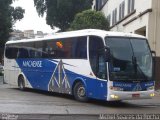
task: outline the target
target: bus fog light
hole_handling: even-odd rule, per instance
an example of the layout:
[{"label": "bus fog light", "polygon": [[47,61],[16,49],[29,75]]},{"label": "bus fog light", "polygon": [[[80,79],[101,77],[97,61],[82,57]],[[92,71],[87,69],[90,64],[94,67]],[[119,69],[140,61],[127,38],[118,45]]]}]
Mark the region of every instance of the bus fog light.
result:
[{"label": "bus fog light", "polygon": [[112,99],[119,99],[119,96],[115,95],[111,94],[113,95],[110,95]]},{"label": "bus fog light", "polygon": [[156,95],[153,93],[149,95],[151,96],[149,97],[154,97]]}]

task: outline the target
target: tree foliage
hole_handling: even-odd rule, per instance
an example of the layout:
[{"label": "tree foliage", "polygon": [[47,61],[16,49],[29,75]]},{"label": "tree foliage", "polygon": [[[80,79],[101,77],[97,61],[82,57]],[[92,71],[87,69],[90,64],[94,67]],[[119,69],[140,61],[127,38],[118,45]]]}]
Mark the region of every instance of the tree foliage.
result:
[{"label": "tree foliage", "polygon": [[22,19],[23,17],[23,15],[25,11],[21,8],[19,7],[15,8],[11,6],[11,5],[14,0],[0,0],[1,5],[0,6],[0,58],[1,56],[1,55],[3,52],[4,45],[6,41],[7,41],[9,37],[9,33],[12,31],[12,27],[16,21]]},{"label": "tree foliage", "polygon": [[78,13],[75,17],[74,21],[71,24],[70,30],[74,30],[87,29],[96,29],[109,30],[109,26],[108,22],[106,18],[102,12],[90,10],[85,10],[87,11],[84,11],[80,13]]},{"label": "tree foliage", "polygon": [[11,9],[12,8],[8,6],[12,3],[12,0],[1,0],[0,3],[1,1],[0,12],[0,47],[4,46],[4,43],[9,36],[9,32],[11,31],[12,23],[11,24],[12,19],[10,11]]},{"label": "tree foliage", "polygon": [[18,20],[20,21],[24,16],[24,11],[25,13],[24,9],[21,8],[21,7],[20,7],[13,8],[13,12],[12,10],[11,13],[13,19],[12,19],[14,23]]},{"label": "tree foliage", "polygon": [[92,0],[34,0],[34,3],[38,13],[41,16],[43,16],[46,11],[46,18],[47,24],[51,26],[51,28],[55,28],[53,27],[56,26],[60,28],[62,32],[69,28],[70,24],[73,20],[76,13],[81,12],[84,10],[91,8],[92,2]]},{"label": "tree foliage", "polygon": [[22,7],[17,7],[15,8],[11,6],[11,5],[13,1],[11,0],[0,0],[1,5],[0,6],[0,47],[4,47],[4,45],[6,41],[9,37],[9,33],[12,31],[12,27],[16,21],[22,19],[23,17],[24,11],[25,13],[24,9],[20,8]]}]

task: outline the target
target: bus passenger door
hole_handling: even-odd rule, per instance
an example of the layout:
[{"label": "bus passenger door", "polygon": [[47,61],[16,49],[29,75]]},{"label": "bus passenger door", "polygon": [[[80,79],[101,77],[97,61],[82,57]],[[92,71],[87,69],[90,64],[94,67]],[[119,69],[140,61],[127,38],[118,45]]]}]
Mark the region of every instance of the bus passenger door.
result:
[{"label": "bus passenger door", "polygon": [[101,51],[98,55],[97,60],[98,64],[97,65],[97,77],[101,79],[105,79],[103,80],[107,79],[107,74],[106,70],[107,72],[106,65],[105,58],[103,53]]},{"label": "bus passenger door", "polygon": [[[91,83],[89,83],[89,93],[89,94],[93,95],[91,97],[95,98],[99,98],[102,99],[102,97],[106,97],[107,91],[107,86],[106,73],[107,75],[106,68],[106,64],[104,58],[104,44],[102,38],[101,38],[97,36],[90,36],[89,39],[89,57],[90,63],[92,70],[92,71],[96,77],[95,79],[91,80]],[[91,87],[90,84],[92,85]]]},{"label": "bus passenger door", "polygon": [[100,80],[99,87],[100,87],[99,90],[99,96],[97,97],[102,98],[106,99],[107,95],[107,83],[106,85],[107,81],[107,67],[105,59],[105,56],[103,51],[100,51],[97,58],[97,80]]}]

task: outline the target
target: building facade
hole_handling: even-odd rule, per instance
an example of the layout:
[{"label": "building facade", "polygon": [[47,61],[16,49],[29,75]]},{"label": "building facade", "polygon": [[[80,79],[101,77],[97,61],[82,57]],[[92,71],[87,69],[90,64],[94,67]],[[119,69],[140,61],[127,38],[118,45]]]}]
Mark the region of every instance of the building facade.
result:
[{"label": "building facade", "polygon": [[35,38],[34,31],[35,30],[25,30],[24,33],[24,37],[30,39],[31,38]]},{"label": "building facade", "polygon": [[[104,0],[94,0],[92,9],[93,8],[96,10],[102,11],[104,13],[108,20],[110,24],[110,30],[112,31],[116,31],[134,33],[139,34],[147,37],[151,48],[154,51],[156,51],[156,56],[157,54],[156,61],[156,79],[158,79],[158,77],[160,81],[160,76],[158,72],[160,71],[160,0]],[[160,88],[160,83],[159,86]]]},{"label": "building facade", "polygon": [[9,40],[19,40],[24,39],[24,32],[23,32],[19,30],[14,30],[14,31],[10,33],[10,37]]}]

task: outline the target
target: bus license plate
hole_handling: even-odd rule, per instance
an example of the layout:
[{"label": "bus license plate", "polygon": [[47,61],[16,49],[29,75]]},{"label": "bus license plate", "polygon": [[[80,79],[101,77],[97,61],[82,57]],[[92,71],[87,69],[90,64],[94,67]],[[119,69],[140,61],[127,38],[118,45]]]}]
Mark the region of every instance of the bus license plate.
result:
[{"label": "bus license plate", "polygon": [[140,94],[132,94],[132,98],[139,98],[140,96]]}]

